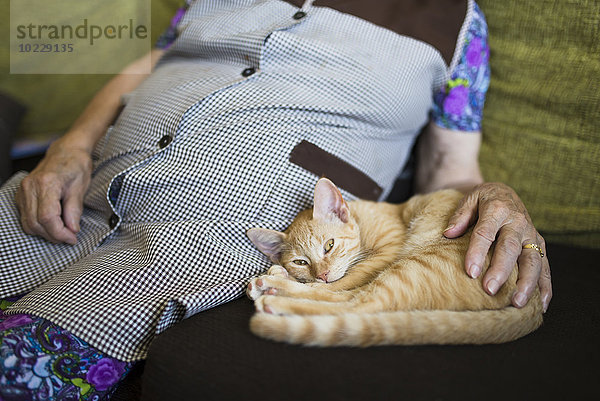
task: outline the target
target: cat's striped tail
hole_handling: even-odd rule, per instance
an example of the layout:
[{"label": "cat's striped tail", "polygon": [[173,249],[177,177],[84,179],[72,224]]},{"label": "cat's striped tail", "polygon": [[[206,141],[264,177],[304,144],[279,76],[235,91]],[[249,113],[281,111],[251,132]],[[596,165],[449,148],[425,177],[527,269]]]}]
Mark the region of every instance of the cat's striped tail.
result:
[{"label": "cat's striped tail", "polygon": [[479,344],[508,342],[521,337],[537,329],[542,323],[542,307],[538,290],[525,307],[518,309],[511,306],[497,310],[469,311],[448,311],[444,310],[383,312],[368,314],[351,313],[336,315],[275,315],[264,313],[255,313],[250,322],[250,328],[256,335],[273,340],[297,344],[316,346],[354,346],[361,347],[377,345],[402,344],[406,345],[427,344]]}]

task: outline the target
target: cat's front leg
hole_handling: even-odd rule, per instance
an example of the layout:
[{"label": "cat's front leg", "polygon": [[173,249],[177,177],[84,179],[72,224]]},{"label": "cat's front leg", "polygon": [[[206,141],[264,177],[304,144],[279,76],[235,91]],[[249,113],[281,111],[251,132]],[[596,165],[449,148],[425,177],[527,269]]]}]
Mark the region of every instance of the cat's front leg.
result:
[{"label": "cat's front leg", "polygon": [[247,295],[254,301],[262,295],[274,295],[296,297],[310,296],[313,290],[305,284],[296,281],[290,278],[284,277],[280,275],[263,275],[253,279],[249,282],[247,290]]},{"label": "cat's front leg", "polygon": [[353,295],[351,291],[334,292],[328,290],[326,286],[317,286],[313,287],[311,283],[306,284],[284,279],[280,277],[262,276],[252,282],[253,289],[254,293],[262,292],[261,295],[275,295],[281,298],[289,298],[306,299],[318,301],[337,302],[344,302],[352,299]]},{"label": "cat's front leg", "polygon": [[353,312],[357,313],[364,312],[368,313],[381,310],[380,306],[374,303],[361,304],[351,301],[339,302],[335,302],[310,299],[305,299],[268,295],[264,295],[255,300],[255,307],[257,312],[262,312],[272,314],[287,314],[310,315],[336,314]]},{"label": "cat's front leg", "polygon": [[319,301],[308,299],[304,299],[267,295],[262,295],[255,302],[256,311],[270,314],[283,315],[289,314],[310,315],[316,315],[325,313],[322,308],[326,304],[332,304],[329,302]]},{"label": "cat's front leg", "polygon": [[272,276],[264,275],[252,280],[249,284],[247,293],[251,296],[259,294],[254,300],[261,295],[276,295],[281,297],[302,298],[325,301],[340,302],[349,300],[353,295],[349,292],[333,292],[328,290],[327,287],[319,286],[313,288],[312,283],[306,284],[294,281],[277,276]]},{"label": "cat's front leg", "polygon": [[270,295],[261,295],[255,302],[255,308],[257,312],[261,312],[265,313],[281,315],[284,314],[289,314],[293,313],[294,308],[289,306],[290,302],[294,303],[298,301],[297,299],[293,298],[282,297]]}]

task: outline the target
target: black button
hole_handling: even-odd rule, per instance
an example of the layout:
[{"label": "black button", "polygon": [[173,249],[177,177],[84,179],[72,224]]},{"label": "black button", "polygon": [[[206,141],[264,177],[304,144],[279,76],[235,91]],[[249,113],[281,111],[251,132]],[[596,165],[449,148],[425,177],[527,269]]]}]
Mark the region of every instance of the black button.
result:
[{"label": "black button", "polygon": [[172,141],[172,137],[168,135],[165,135],[160,139],[158,144],[160,148],[164,148],[165,147]]},{"label": "black button", "polygon": [[119,217],[115,214],[112,214],[109,219],[108,222],[110,229],[111,229],[115,228],[119,221]]},{"label": "black button", "polygon": [[293,19],[298,20],[299,20],[305,17],[306,15],[307,14],[303,11],[298,11],[293,15]]},{"label": "black button", "polygon": [[256,71],[256,69],[252,67],[248,68],[247,68],[242,71],[242,76],[247,77],[253,75]]}]

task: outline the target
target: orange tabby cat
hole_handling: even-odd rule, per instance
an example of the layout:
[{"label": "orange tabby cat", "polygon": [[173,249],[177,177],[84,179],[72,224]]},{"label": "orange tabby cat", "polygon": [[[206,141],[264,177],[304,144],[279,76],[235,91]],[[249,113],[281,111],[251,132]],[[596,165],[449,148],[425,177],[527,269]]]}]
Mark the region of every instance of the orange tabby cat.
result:
[{"label": "orange tabby cat", "polygon": [[[506,283],[494,297],[483,292],[481,280],[468,277],[464,269],[464,257],[469,241],[470,231],[459,239],[446,239],[442,234],[462,195],[453,189],[414,197],[400,205],[363,201],[345,202],[340,192],[330,180],[322,179],[315,185],[314,208],[301,212],[285,232],[254,228],[247,233],[252,242],[275,263],[266,275],[253,279],[249,284],[247,294],[255,303],[257,312],[250,321],[251,330],[259,336],[285,342],[325,346],[338,345],[365,346],[387,344],[427,344],[496,343],[514,340],[538,328],[542,322],[542,308],[538,289],[524,309],[511,307],[511,298],[516,289],[517,271],[516,266]],[[489,253],[482,271],[487,269],[490,258]]]}]

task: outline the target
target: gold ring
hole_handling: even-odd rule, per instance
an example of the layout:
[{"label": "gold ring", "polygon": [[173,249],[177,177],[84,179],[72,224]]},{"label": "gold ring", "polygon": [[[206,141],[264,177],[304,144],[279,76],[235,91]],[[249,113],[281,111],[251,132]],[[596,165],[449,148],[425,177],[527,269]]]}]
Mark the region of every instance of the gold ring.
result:
[{"label": "gold ring", "polygon": [[536,244],[530,243],[532,244],[527,244],[523,246],[523,249],[535,249],[539,253],[542,258],[544,257],[544,254],[541,248],[541,247]]}]

